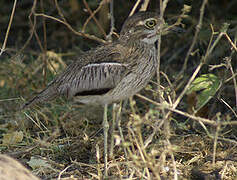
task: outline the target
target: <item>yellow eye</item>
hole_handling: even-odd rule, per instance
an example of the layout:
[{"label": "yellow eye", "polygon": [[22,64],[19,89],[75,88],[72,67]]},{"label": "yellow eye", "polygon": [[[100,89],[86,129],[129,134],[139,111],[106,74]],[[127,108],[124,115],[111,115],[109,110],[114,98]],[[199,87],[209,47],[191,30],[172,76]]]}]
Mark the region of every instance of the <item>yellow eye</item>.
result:
[{"label": "yellow eye", "polygon": [[145,22],[145,26],[149,29],[152,29],[156,26],[157,22],[155,19],[150,19]]}]

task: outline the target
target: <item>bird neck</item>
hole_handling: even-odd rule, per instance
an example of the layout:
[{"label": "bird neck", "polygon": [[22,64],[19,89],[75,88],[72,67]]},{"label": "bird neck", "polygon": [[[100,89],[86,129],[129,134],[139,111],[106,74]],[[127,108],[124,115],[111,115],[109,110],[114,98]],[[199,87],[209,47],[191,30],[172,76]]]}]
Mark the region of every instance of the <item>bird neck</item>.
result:
[{"label": "bird neck", "polygon": [[152,47],[156,47],[155,44],[157,43],[147,43],[143,41],[139,40],[131,39],[119,39],[120,43],[123,44],[124,47],[128,47],[126,48],[133,50],[131,49],[138,50],[136,49],[150,50],[154,48]]},{"label": "bird neck", "polygon": [[155,42],[154,44],[150,44],[140,41],[132,41],[134,42],[126,41],[128,42],[122,41],[118,41],[115,46],[116,50],[118,50],[121,57],[119,58],[121,62],[128,63],[132,67],[137,65],[141,65],[148,64],[143,62],[148,62],[149,64],[153,64],[152,65],[155,69],[157,65],[156,54]]}]

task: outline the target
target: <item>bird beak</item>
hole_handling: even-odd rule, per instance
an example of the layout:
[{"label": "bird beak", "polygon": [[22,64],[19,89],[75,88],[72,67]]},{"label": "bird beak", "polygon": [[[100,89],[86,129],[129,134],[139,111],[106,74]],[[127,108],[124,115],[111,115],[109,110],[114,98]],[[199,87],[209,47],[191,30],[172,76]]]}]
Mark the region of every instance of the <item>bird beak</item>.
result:
[{"label": "bird beak", "polygon": [[163,27],[162,30],[157,30],[159,31],[157,32],[159,35],[160,31],[161,31],[161,35],[165,35],[171,32],[179,33],[183,33],[187,31],[186,30],[182,28],[175,25],[171,25],[169,26],[166,22],[164,25],[163,23]]},{"label": "bird beak", "polygon": [[168,29],[168,31],[171,31],[177,33],[182,33],[186,32],[186,30],[180,27],[176,26],[170,26]]}]

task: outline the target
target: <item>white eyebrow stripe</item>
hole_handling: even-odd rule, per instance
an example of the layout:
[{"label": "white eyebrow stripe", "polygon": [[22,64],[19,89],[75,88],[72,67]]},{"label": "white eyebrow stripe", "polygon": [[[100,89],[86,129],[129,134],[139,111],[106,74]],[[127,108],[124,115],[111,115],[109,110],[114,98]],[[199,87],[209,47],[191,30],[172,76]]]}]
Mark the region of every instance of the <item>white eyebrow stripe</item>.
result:
[{"label": "white eyebrow stripe", "polygon": [[144,21],[140,20],[142,21],[137,22],[136,25],[144,25]]}]

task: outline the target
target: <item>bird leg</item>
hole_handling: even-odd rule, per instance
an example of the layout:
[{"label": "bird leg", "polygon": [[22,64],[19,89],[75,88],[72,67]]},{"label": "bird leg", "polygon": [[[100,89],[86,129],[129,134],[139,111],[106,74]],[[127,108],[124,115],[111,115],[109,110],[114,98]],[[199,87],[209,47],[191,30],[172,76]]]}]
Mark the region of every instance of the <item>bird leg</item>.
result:
[{"label": "bird leg", "polygon": [[[113,157],[114,141],[114,134],[115,126],[117,126],[119,131],[120,136],[122,144],[126,143],[125,142],[121,126],[121,117],[122,105],[123,105],[121,100],[119,104],[114,103],[113,106],[113,123],[111,129],[111,137],[110,152],[109,157],[111,158]],[[125,146],[124,149],[125,157],[127,157],[127,153],[126,148]]]},{"label": "bird leg", "polygon": [[110,151],[108,152],[110,153],[109,156],[111,160],[113,157],[114,142],[114,134],[116,121],[116,117],[118,108],[116,103],[113,103],[113,112],[112,116],[113,114],[112,118],[112,122],[111,133]]},{"label": "bird leg", "polygon": [[[117,117],[116,118],[117,124],[119,131],[122,142],[122,143],[126,143],[125,142],[121,126],[121,117],[122,105],[122,101],[120,101],[119,108],[117,113]],[[124,149],[125,157],[127,157],[127,153],[126,148],[125,146]]]},{"label": "bird leg", "polygon": [[108,176],[107,169],[108,158],[107,154],[108,156],[107,152],[108,144],[107,146],[108,134],[109,124],[107,118],[108,105],[106,103],[104,106],[104,113],[103,122],[104,138],[104,175],[105,177]]}]

